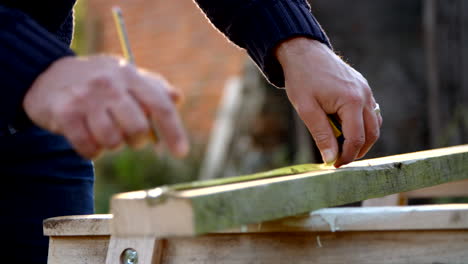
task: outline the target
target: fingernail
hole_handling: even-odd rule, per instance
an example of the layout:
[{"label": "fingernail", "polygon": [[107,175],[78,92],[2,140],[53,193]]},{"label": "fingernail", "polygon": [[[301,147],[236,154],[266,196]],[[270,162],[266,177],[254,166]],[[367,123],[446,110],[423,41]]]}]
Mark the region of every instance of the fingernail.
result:
[{"label": "fingernail", "polygon": [[326,150],[322,151],[322,155],[323,161],[327,164],[331,164],[335,162],[336,160],[336,154],[330,149],[324,149]]}]

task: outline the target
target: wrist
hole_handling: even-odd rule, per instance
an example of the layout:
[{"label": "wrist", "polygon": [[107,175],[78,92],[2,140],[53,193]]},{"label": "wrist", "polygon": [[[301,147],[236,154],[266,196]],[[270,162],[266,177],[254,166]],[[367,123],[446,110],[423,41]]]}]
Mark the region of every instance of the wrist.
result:
[{"label": "wrist", "polygon": [[324,55],[331,52],[330,48],[321,42],[310,38],[304,37],[296,37],[282,42],[275,50],[275,55],[278,60],[283,67],[287,67],[290,63],[295,61],[299,58],[303,58],[307,57],[310,58],[310,55]]}]

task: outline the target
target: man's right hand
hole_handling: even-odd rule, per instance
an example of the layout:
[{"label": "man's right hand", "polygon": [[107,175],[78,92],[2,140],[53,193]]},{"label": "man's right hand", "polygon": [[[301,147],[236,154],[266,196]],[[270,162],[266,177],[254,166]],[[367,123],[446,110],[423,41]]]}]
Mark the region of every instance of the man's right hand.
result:
[{"label": "man's right hand", "polygon": [[[322,154],[324,162],[329,163],[334,162],[335,167],[339,167],[364,156],[379,138],[382,119],[380,113],[374,110],[377,104],[367,81],[362,75],[346,63],[329,48],[320,42],[315,40],[303,37],[297,37],[282,42],[276,51],[277,57],[283,68],[286,85],[286,91],[289,99],[308,128]],[[336,114],[341,122],[344,136],[343,150],[340,155],[337,141],[327,118],[331,114]]]},{"label": "man's right hand", "polygon": [[151,131],[151,120],[157,124],[159,134],[175,156],[181,157],[187,154],[189,147],[188,141],[175,105],[180,96],[165,80],[160,77],[138,69],[118,58],[107,56],[93,56],[89,57],[65,57],[55,62],[43,73],[36,80],[27,93],[23,102],[23,106],[30,119],[39,126],[52,132],[63,135],[68,139],[78,153],[87,158],[95,158],[104,150],[113,150],[125,143],[135,148],[141,147],[149,140]]}]

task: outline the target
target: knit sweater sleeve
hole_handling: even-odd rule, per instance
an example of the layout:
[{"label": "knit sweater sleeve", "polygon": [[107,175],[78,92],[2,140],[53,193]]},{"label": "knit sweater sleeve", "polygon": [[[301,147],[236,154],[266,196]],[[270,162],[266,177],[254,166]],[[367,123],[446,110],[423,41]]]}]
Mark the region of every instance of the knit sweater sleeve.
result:
[{"label": "knit sweater sleeve", "polygon": [[331,48],[331,45],[328,38],[315,18],[312,14],[309,4],[304,0],[195,0],[199,6],[214,25],[233,42],[240,47],[246,49],[249,55],[261,70],[270,83],[278,87],[284,87],[284,77],[282,68],[274,54],[275,47],[283,41],[296,36],[303,36],[320,41]]},{"label": "knit sweater sleeve", "polygon": [[65,44],[61,42],[53,35],[24,13],[16,9],[8,8],[4,6],[0,5],[0,79],[2,82],[0,85],[0,121],[8,123],[13,123],[24,114],[22,107],[22,101],[27,91],[39,74],[46,70],[50,64],[61,57],[74,55],[73,51]]}]

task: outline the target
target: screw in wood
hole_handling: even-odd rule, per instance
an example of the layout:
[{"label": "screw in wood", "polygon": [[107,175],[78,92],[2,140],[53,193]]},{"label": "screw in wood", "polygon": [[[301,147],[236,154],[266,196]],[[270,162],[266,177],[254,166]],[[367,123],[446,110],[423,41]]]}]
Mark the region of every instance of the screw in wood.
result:
[{"label": "screw in wood", "polygon": [[136,250],[131,248],[128,248],[124,250],[121,255],[121,264],[138,264],[138,254]]}]

